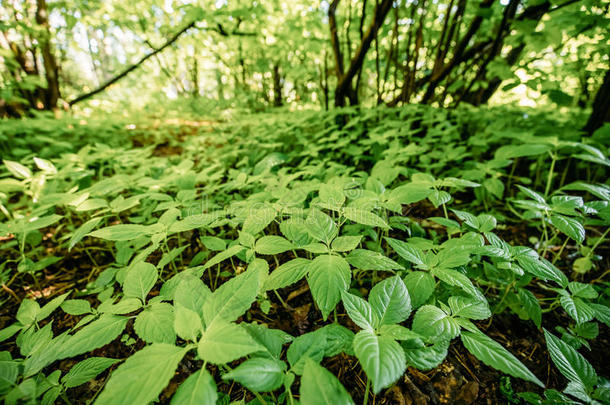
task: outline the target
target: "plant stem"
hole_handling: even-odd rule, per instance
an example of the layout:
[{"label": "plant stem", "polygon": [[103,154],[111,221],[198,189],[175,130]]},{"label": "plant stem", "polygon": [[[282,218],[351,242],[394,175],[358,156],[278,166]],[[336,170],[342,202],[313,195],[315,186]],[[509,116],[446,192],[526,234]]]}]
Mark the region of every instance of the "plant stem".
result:
[{"label": "plant stem", "polygon": [[365,395],[364,393],[363,405],[367,405],[370,389],[370,380],[367,376],[366,382]]},{"label": "plant stem", "polygon": [[552,183],[552,181],[555,165],[557,158],[556,154],[554,153],[550,153],[550,154],[552,158],[548,176],[546,184],[544,198],[548,197]]}]

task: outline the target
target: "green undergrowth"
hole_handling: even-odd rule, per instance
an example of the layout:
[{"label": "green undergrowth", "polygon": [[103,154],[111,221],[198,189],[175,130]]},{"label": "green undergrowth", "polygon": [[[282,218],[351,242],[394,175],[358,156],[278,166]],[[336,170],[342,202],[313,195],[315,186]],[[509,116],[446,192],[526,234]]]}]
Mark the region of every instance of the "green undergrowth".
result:
[{"label": "green undergrowth", "polygon": [[[608,377],[597,373],[582,354],[610,322],[606,273],[610,191],[608,185],[608,126],[591,137],[582,136],[578,119],[512,109],[461,109],[450,111],[412,105],[401,109],[339,110],[330,113],[308,112],[224,115],[221,120],[167,121],[158,118],[77,123],[76,119],[7,121],[0,132],[5,161],[0,173],[1,249],[0,280],[4,288],[3,305],[15,308],[0,333],[0,392],[6,403],[70,401],[73,390],[93,379],[103,382],[103,389],[86,392],[95,404],[147,404],[170,394],[172,404],[230,403],[227,381],[237,383],[245,400],[261,403],[346,404],[380,394],[399,380],[408,366],[421,370],[437,368],[457,340],[482,363],[530,384],[520,398],[531,403],[602,403],[610,400]],[[483,326],[500,313],[510,313],[543,332],[554,367],[569,381],[566,387],[545,387],[544,376],[534,374],[518,357],[486,334]],[[304,286],[320,321],[301,334],[268,326],[295,286]],[[344,385],[324,365],[325,357],[355,356],[368,381],[364,393]],[[70,289],[54,293],[51,281],[74,261],[80,263]],[[184,363],[195,364],[170,393],[165,388]],[[16,286],[32,284],[29,297]],[[564,324],[549,324],[545,319],[564,319]]]}]

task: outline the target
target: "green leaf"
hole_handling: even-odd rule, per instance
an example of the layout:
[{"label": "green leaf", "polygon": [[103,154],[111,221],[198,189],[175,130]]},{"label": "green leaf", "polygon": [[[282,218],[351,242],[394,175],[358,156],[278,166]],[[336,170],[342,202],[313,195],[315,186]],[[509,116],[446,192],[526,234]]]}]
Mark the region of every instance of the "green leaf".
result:
[{"label": "green leaf", "polygon": [[512,376],[532,382],[544,388],[543,383],[524,365],[513,355],[495,341],[483,334],[463,331],[461,337],[462,342],[467,349],[471,353],[479,360],[485,364]]},{"label": "green leaf", "polygon": [[134,325],[134,329],[136,333],[140,338],[148,343],[166,343],[173,344],[176,339],[173,326],[174,324],[174,309],[169,303],[157,302],[148,307],[137,316]]},{"label": "green leaf", "polygon": [[73,233],[69,241],[68,250],[70,250],[81,240],[95,228],[103,218],[98,216],[97,218],[93,218],[83,224],[77,229]]},{"label": "green leaf", "polygon": [[491,316],[491,312],[487,303],[487,302],[468,297],[454,296],[449,298],[448,303],[452,312],[452,316],[457,316],[469,319],[481,320],[489,318]]},{"label": "green leaf", "polygon": [[63,303],[66,298],[70,293],[69,292],[55,298],[42,307],[36,316],[36,321],[38,322],[46,318],[56,309]]},{"label": "green leaf", "polygon": [[319,255],[310,264],[307,278],[311,292],[316,303],[320,309],[325,320],[341,298],[341,293],[348,290],[351,279],[351,273],[349,265],[344,259],[338,256],[330,255]]},{"label": "green leaf", "polygon": [[392,324],[399,323],[407,319],[411,311],[411,302],[409,294],[403,280],[398,276],[394,276],[377,283],[371,290],[369,296],[369,301],[379,320],[379,325]]},{"label": "green leaf", "polygon": [[191,310],[200,315],[202,315],[203,305],[212,294],[209,288],[205,285],[201,279],[193,275],[185,275],[178,283],[173,293],[173,299],[174,305],[180,305]]},{"label": "green leaf", "polygon": [[142,302],[146,302],[146,297],[157,281],[158,276],[158,272],[155,266],[146,262],[137,263],[127,270],[123,284],[123,290],[125,297],[140,298]]},{"label": "green leaf", "polygon": [[100,318],[84,327],[73,335],[69,337],[63,346],[59,358],[65,358],[74,357],[84,353],[90,352],[109,343],[118,337],[124,329],[129,319],[126,317],[104,314]]},{"label": "green leaf", "polygon": [[286,287],[297,282],[307,275],[311,261],[303,258],[295,258],[281,265],[271,272],[269,276],[265,281],[265,290],[273,290]]},{"label": "green leaf", "polygon": [[334,239],[331,246],[332,250],[336,252],[346,252],[354,250],[360,243],[362,236],[341,236]]},{"label": "green leaf", "polygon": [[222,376],[222,380],[234,380],[252,391],[259,392],[263,392],[272,391],[278,388],[282,385],[284,378],[284,371],[286,367],[284,363],[276,359],[264,358],[252,358],[244,362],[228,373]]},{"label": "green leaf", "polygon": [[126,241],[133,240],[145,235],[149,235],[149,229],[147,226],[135,224],[120,224],[103,228],[95,231],[88,234],[88,236],[114,241]]},{"label": "green leaf", "polygon": [[62,379],[62,384],[67,388],[75,387],[85,383],[94,378],[109,367],[118,362],[120,360],[101,357],[89,357],[73,366],[67,374]]},{"label": "green leaf", "polygon": [[287,350],[287,359],[291,367],[291,371],[298,375],[302,374],[306,360],[311,359],[320,362],[325,357],[328,341],[324,327],[312,332],[306,333],[297,337],[294,340]]},{"label": "green leaf", "polygon": [[249,214],[245,220],[243,224],[242,230],[252,235],[256,235],[268,226],[276,218],[277,212],[272,208],[264,208],[260,209],[253,210]]},{"label": "green leaf", "polygon": [[212,324],[203,334],[198,344],[198,354],[204,361],[216,364],[225,364],[257,351],[266,349],[253,340],[246,330],[233,323],[217,321]]},{"label": "green leaf", "polygon": [[202,236],[200,239],[206,248],[213,251],[222,251],[226,249],[226,243],[224,240],[217,237],[209,236]]},{"label": "green leaf", "polygon": [[561,296],[560,298],[560,302],[562,306],[569,315],[578,323],[582,323],[587,322],[594,318],[596,314],[594,309],[586,303],[581,299],[577,297]]},{"label": "green leaf", "polygon": [[220,263],[225,260],[242,252],[245,248],[240,245],[233,245],[226,250],[217,254],[213,257],[207,262],[205,263],[204,268],[205,269],[209,268],[215,265]]},{"label": "green leaf", "polygon": [[485,298],[481,292],[473,285],[471,280],[465,275],[458,271],[449,269],[441,268],[435,268],[431,271],[433,275],[449,285],[457,287],[461,289],[475,298],[484,302]]},{"label": "green leaf", "polygon": [[550,218],[551,223],[558,229],[565,234],[579,243],[583,242],[585,238],[585,230],[582,224],[576,219],[571,217],[553,214]]},{"label": "green leaf", "polygon": [[528,248],[515,256],[519,265],[523,270],[543,280],[552,280],[562,286],[567,286],[568,282],[567,277],[562,272],[549,262],[543,259],[539,258],[536,252]]},{"label": "green leaf", "polygon": [[384,388],[388,387],[394,383],[402,376],[406,369],[406,359],[402,347],[392,338],[385,336],[378,336],[372,331],[366,330],[362,330],[356,334],[354,341],[354,351],[367,376],[371,379],[373,386],[373,392],[378,393]]},{"label": "green leaf", "polygon": [[16,318],[21,324],[25,325],[29,325],[33,323],[36,319],[40,311],[40,307],[38,303],[34,300],[28,299],[23,299],[17,311]]},{"label": "green leaf", "polygon": [[533,293],[528,290],[522,288],[518,288],[518,295],[519,299],[525,310],[530,318],[539,329],[541,325],[542,311],[538,300]]},{"label": "green leaf", "polygon": [[423,371],[430,370],[440,365],[447,356],[450,342],[448,339],[439,339],[434,341],[434,345],[426,346],[410,345],[409,342],[403,342],[403,347],[405,352],[405,356],[409,365]]},{"label": "green leaf", "polygon": [[20,163],[8,160],[2,160],[5,166],[11,174],[18,178],[25,179],[32,177],[32,173],[30,169]]},{"label": "green leaf", "polygon": [[300,403],[303,405],[318,405],[322,404],[345,405],[354,405],[354,403],[344,387],[334,375],[311,359],[307,359],[305,365],[301,381],[300,394]]},{"label": "green leaf", "polygon": [[0,342],[2,342],[9,338],[19,331],[24,327],[18,323],[14,323],[14,324],[7,326],[7,327],[0,330]]},{"label": "green leaf", "polygon": [[255,250],[257,253],[267,255],[273,255],[285,252],[286,251],[294,249],[294,245],[286,239],[279,236],[264,236],[256,241]]},{"label": "green leaf", "polygon": [[305,226],[309,234],[315,239],[325,243],[328,245],[331,241],[337,235],[338,229],[334,221],[329,216],[317,209],[312,209],[306,219]]},{"label": "green leaf", "polygon": [[95,405],[146,405],[157,400],[159,395],[172,378],[179,363],[188,349],[162,343],[157,343],[146,347],[130,357],[112,373],[108,382],[95,402]]},{"label": "green leaf", "polygon": [[417,308],[424,304],[432,294],[436,286],[436,284],[433,276],[429,273],[421,271],[415,271],[405,275],[404,281],[410,296],[413,308]]},{"label": "green leaf", "polygon": [[544,332],[550,357],[555,365],[559,370],[568,380],[579,383],[583,386],[590,389],[597,384],[597,375],[591,364],[579,353],[572,347],[550,333],[545,328]]},{"label": "green leaf", "polygon": [[386,240],[396,253],[404,259],[418,266],[423,267],[425,264],[424,253],[418,248],[405,242],[393,238],[385,237]]},{"label": "green leaf", "polygon": [[185,340],[196,341],[198,336],[203,332],[200,316],[194,311],[179,304],[177,304],[174,311],[175,313],[173,326],[174,330],[178,336]]},{"label": "green leaf", "polygon": [[382,218],[375,214],[371,212],[365,210],[354,208],[348,207],[344,209],[343,214],[346,218],[354,222],[365,225],[374,227],[378,227],[384,229],[389,229],[388,225]]},{"label": "green leaf", "polygon": [[435,306],[429,305],[424,305],[418,309],[414,317],[412,325],[413,331],[423,336],[431,339],[442,338],[450,340],[458,336],[460,332],[460,327],[450,316],[441,309]]},{"label": "green leaf", "polygon": [[370,304],[363,299],[347,292],[343,292],[341,294],[344,307],[351,320],[362,329],[373,330],[379,321]]},{"label": "green leaf", "polygon": [[249,334],[256,342],[265,347],[267,351],[272,357],[279,358],[284,344],[293,340],[292,336],[281,330],[268,328],[267,326],[253,323],[242,323],[241,326],[246,329]]},{"label": "green leaf", "polygon": [[62,310],[67,313],[71,315],[80,315],[84,314],[91,313],[91,306],[89,302],[85,300],[81,299],[72,299],[70,300],[65,300],[61,305]]},{"label": "green leaf", "polygon": [[199,371],[192,374],[183,382],[179,386],[171,400],[170,405],[216,405],[218,397],[216,385],[212,377],[205,368],[201,368]]},{"label": "green leaf", "polygon": [[346,259],[352,266],[361,270],[370,270],[389,271],[403,269],[404,267],[380,253],[365,249],[355,249],[349,253]]},{"label": "green leaf", "polygon": [[216,320],[232,321],[236,319],[246,311],[253,303],[257,295],[259,284],[259,271],[251,264],[245,272],[229,280],[219,287],[205,302],[203,306],[203,315],[206,325],[209,326]]}]

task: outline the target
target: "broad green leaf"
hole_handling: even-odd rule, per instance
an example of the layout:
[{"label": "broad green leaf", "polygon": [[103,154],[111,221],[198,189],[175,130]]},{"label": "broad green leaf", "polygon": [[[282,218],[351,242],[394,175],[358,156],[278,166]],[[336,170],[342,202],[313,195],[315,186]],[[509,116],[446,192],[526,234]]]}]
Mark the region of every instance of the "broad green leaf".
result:
[{"label": "broad green leaf", "polygon": [[385,239],[399,256],[408,261],[418,266],[422,267],[425,265],[425,261],[423,252],[418,248],[405,242],[392,238],[386,237]]},{"label": "broad green leaf", "polygon": [[312,209],[306,219],[305,226],[309,234],[315,239],[325,243],[328,245],[336,235],[338,231],[337,225],[335,223],[328,215],[317,209]]},{"label": "broad green leaf", "polygon": [[583,242],[585,238],[585,230],[582,224],[575,218],[561,215],[551,215],[550,220],[553,225],[562,232],[579,243]]},{"label": "broad green leaf", "polygon": [[273,255],[285,252],[286,251],[294,249],[294,245],[286,239],[282,237],[278,236],[271,235],[269,236],[264,236],[256,241],[255,250],[257,253],[267,255]]},{"label": "broad green leaf", "polygon": [[0,330],[0,342],[2,342],[9,338],[19,331],[24,327],[18,323],[14,323],[14,324],[8,326]]},{"label": "broad green leaf", "polygon": [[542,311],[538,300],[533,293],[528,290],[519,287],[518,291],[518,295],[519,299],[525,310],[530,318],[539,329],[541,325],[542,315]]},{"label": "broad green leaf", "polygon": [[157,302],[144,309],[136,318],[134,325],[134,329],[137,335],[143,340],[148,343],[167,343],[172,344],[176,341],[176,336],[174,332],[174,309],[169,303]]},{"label": "broad green leaf", "polygon": [[91,313],[91,305],[89,301],[83,300],[65,300],[61,305],[61,309],[66,313],[72,315],[80,315],[87,314]]},{"label": "broad green leaf", "polygon": [[417,308],[424,304],[432,294],[436,286],[434,278],[430,273],[421,271],[415,271],[405,275],[404,281],[410,296],[413,308]]},{"label": "broad green leaf", "polygon": [[205,302],[212,294],[209,288],[205,285],[201,279],[193,275],[185,275],[178,283],[174,291],[173,296],[174,305],[180,305],[191,310],[200,315],[202,315],[203,305]]},{"label": "broad green leaf", "polygon": [[544,388],[544,384],[522,363],[513,355],[495,341],[482,333],[475,333],[463,331],[461,337],[462,342],[468,351],[485,364],[512,376],[517,378],[521,378],[534,383]]},{"label": "broad green leaf", "polygon": [[407,319],[411,311],[411,302],[409,294],[403,280],[398,276],[393,276],[378,283],[370,290],[369,301],[379,320],[379,325],[399,323]]},{"label": "broad green leaf", "polygon": [[73,366],[67,374],[62,379],[62,383],[65,387],[70,388],[78,386],[85,383],[94,378],[109,367],[118,362],[120,360],[101,357],[89,357]]},{"label": "broad green leaf", "polygon": [[302,374],[307,358],[319,362],[322,360],[326,353],[328,341],[324,328],[321,328],[315,331],[303,334],[294,339],[287,351],[287,359],[291,367],[291,371],[298,375]]},{"label": "broad green leaf", "polygon": [[259,392],[263,392],[272,391],[278,388],[282,385],[284,378],[285,363],[276,359],[266,358],[252,358],[242,363],[236,368],[221,377],[224,380],[234,380],[252,391]]},{"label": "broad green leaf", "polygon": [[458,271],[449,269],[441,268],[436,268],[432,270],[432,274],[444,282],[452,286],[460,288],[464,291],[472,296],[477,299],[484,301],[485,299],[484,295],[474,286],[472,282],[467,276],[462,273]]},{"label": "broad green leaf", "polygon": [[431,194],[433,190],[426,186],[418,184],[411,184],[413,183],[400,186],[390,191],[388,201],[395,201],[402,205],[406,205],[415,203],[425,199]]},{"label": "broad green leaf", "polygon": [[417,333],[425,337],[432,339],[441,338],[450,340],[458,336],[460,332],[460,327],[450,316],[441,309],[435,306],[429,305],[424,305],[418,309],[413,319],[412,330]]},{"label": "broad green leaf", "polygon": [[355,335],[353,346],[355,353],[367,376],[371,379],[374,393],[377,393],[393,384],[402,376],[406,369],[406,359],[402,347],[392,338],[385,336],[378,336],[372,331],[366,330],[362,330]]},{"label": "broad green leaf", "polygon": [[581,299],[577,297],[561,296],[560,301],[561,305],[570,316],[578,323],[582,323],[587,322],[594,318],[596,314],[594,309],[586,303]]},{"label": "broad green leaf", "polygon": [[307,275],[308,269],[311,262],[310,260],[302,258],[295,258],[281,265],[271,272],[269,276],[265,281],[265,290],[272,290],[286,287],[297,282]]},{"label": "broad green leaf", "polygon": [[220,263],[225,260],[238,254],[246,248],[240,245],[233,245],[224,251],[219,253],[206,262],[204,266],[205,269],[209,268],[215,265]]},{"label": "broad green leaf", "polygon": [[243,225],[242,230],[249,233],[253,235],[257,234],[267,227],[276,217],[277,213],[273,208],[263,208],[259,209],[252,210],[246,218]]},{"label": "broad green leaf", "polygon": [[384,229],[389,229],[388,225],[382,218],[375,214],[371,212],[361,209],[348,207],[344,209],[343,214],[346,218],[356,223]]},{"label": "broad green leaf", "polygon": [[301,380],[301,387],[300,392],[302,405],[318,405],[322,404],[345,405],[354,405],[354,402],[338,379],[332,373],[321,366],[311,359],[307,359]]},{"label": "broad green leaf", "polygon": [[112,373],[104,389],[95,402],[95,405],[146,405],[157,400],[159,395],[174,375],[176,368],[188,349],[162,343],[157,343],[146,347],[130,357]]},{"label": "broad green leaf", "polygon": [[200,239],[206,248],[213,251],[222,251],[226,249],[226,243],[224,240],[217,237],[211,236],[202,236]]},{"label": "broad green leaf", "polygon": [[316,303],[320,309],[325,320],[341,298],[341,293],[348,290],[351,279],[351,273],[349,265],[344,259],[338,256],[330,255],[319,255],[310,264],[307,279],[311,292]]},{"label": "broad green leaf", "polygon": [[42,307],[36,316],[36,321],[38,322],[45,319],[56,309],[64,302],[66,298],[70,293],[69,292],[55,298]]},{"label": "broad green leaf", "polygon": [[256,298],[259,286],[259,271],[251,264],[245,272],[229,280],[219,287],[213,293],[205,302],[203,306],[203,315],[206,325],[210,326],[214,320],[234,321],[250,307]]},{"label": "broad green leaf", "polygon": [[175,307],[174,321],[173,326],[175,333],[184,340],[196,341],[198,337],[203,331],[201,321],[200,315],[190,309],[178,304]]},{"label": "broad green leaf", "polygon": [[599,295],[592,285],[578,282],[569,282],[568,287],[573,296],[588,299],[596,299]]},{"label": "broad green leaf", "polygon": [[127,270],[123,284],[123,290],[125,297],[140,298],[142,302],[146,302],[146,297],[157,281],[158,276],[158,272],[155,266],[146,262],[137,263]]},{"label": "broad green leaf", "polygon": [[190,375],[177,389],[171,400],[170,405],[216,405],[218,397],[216,386],[213,378],[204,367],[198,371]]},{"label": "broad green leaf", "polygon": [[13,175],[18,178],[23,179],[32,178],[32,173],[30,169],[20,163],[8,160],[3,160],[4,165],[9,171]]},{"label": "broad green leaf", "polygon": [[83,224],[77,229],[73,233],[69,241],[68,250],[70,250],[81,240],[95,228],[103,218],[101,217],[97,217],[91,219]]},{"label": "broad green leaf", "polygon": [[361,270],[370,270],[389,271],[403,269],[404,267],[380,253],[365,249],[355,249],[349,253],[346,259],[352,266]]},{"label": "broad green leaf", "polygon": [[233,323],[217,321],[205,330],[198,344],[198,354],[204,361],[216,364],[225,364],[257,351],[266,349],[256,342],[245,329]]},{"label": "broad green leaf", "polygon": [[554,281],[560,285],[565,287],[568,283],[567,277],[562,272],[549,262],[543,259],[537,257],[537,254],[528,250],[521,253],[516,256],[517,261],[520,267],[527,272],[543,280],[550,280]]},{"label": "broad green leaf", "polygon": [[354,250],[360,243],[362,236],[339,236],[333,240],[331,247],[333,251],[338,252],[346,252]]},{"label": "broad green leaf", "polygon": [[469,319],[481,320],[489,318],[491,316],[491,312],[486,301],[482,301],[468,297],[454,296],[449,298],[448,303],[452,312],[452,316],[457,316]]},{"label": "broad green leaf", "polygon": [[84,353],[90,352],[109,343],[118,337],[123,331],[129,318],[113,315],[103,314],[99,319],[85,326],[67,339],[63,347],[59,356],[60,359],[65,358],[74,357]]},{"label": "broad green leaf", "polygon": [[561,340],[550,333],[545,328],[544,332],[550,357],[555,365],[559,370],[568,380],[579,383],[586,388],[591,388],[597,384],[597,375],[591,364],[579,353],[571,346]]},{"label": "broad green leaf", "polygon": [[16,317],[17,321],[24,325],[29,325],[33,323],[36,319],[40,311],[40,307],[38,303],[34,300],[28,299],[23,299],[17,311]]},{"label": "broad green leaf", "polygon": [[413,344],[414,341],[407,341],[402,343],[402,345],[408,365],[415,367],[420,370],[430,370],[440,365],[447,356],[450,340],[448,339],[436,339],[432,345],[428,346],[417,344]]},{"label": "broad green leaf", "polygon": [[143,225],[133,224],[120,224],[118,225],[114,225],[94,231],[88,234],[88,236],[114,241],[126,241],[133,240],[145,235],[149,235],[149,227]]},{"label": "broad green leaf", "polygon": [[342,296],[343,305],[348,315],[354,323],[363,329],[372,330],[375,328],[379,321],[373,310],[373,309],[369,303],[363,299],[347,292],[342,292],[341,296]]}]

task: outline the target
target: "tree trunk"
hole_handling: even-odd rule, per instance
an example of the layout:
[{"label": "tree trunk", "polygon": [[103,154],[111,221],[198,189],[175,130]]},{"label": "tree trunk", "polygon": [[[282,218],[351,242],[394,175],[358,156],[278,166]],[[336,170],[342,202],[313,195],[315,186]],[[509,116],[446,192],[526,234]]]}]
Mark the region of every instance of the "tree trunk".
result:
[{"label": "tree trunk", "polygon": [[603,82],[594,99],[592,112],[583,130],[589,134],[591,134],[601,127],[605,123],[610,122],[610,69],[608,69],[605,74]]},{"label": "tree trunk", "polygon": [[282,80],[279,68],[279,63],[275,62],[273,65],[272,73],[273,79],[274,107],[279,107],[283,105],[282,94]]},{"label": "tree trunk", "polygon": [[40,45],[47,84],[44,103],[47,110],[51,110],[57,108],[57,103],[60,97],[59,78],[59,68],[52,50],[50,30],[48,20],[48,10],[45,0],[37,0],[36,19],[37,24],[44,28],[42,35],[38,38]]}]

